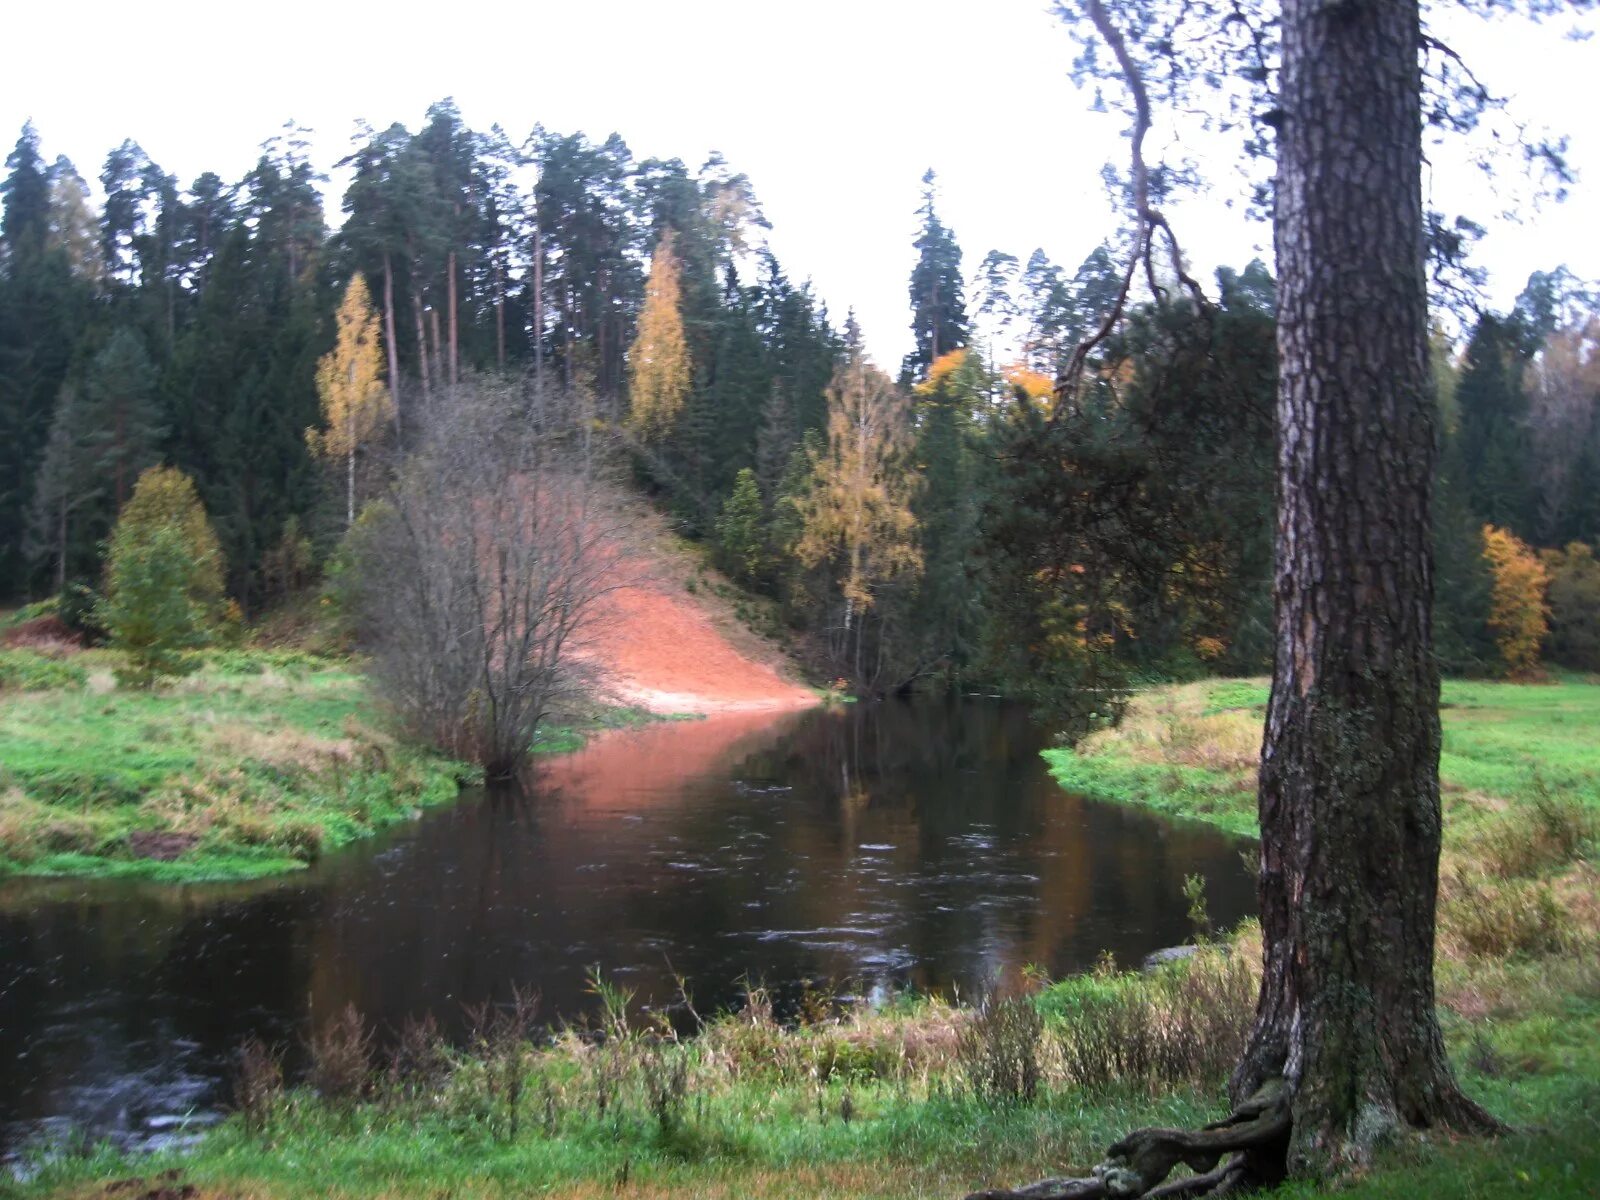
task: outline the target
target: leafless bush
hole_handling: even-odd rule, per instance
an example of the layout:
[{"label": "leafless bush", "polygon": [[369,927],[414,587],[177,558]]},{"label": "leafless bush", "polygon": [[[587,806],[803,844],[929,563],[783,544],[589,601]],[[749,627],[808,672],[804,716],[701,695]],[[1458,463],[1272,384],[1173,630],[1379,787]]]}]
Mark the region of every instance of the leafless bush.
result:
[{"label": "leafless bush", "polygon": [[494,1134],[504,1140],[514,1140],[520,1129],[524,1094],[535,1052],[531,1043],[539,1005],[539,994],[513,988],[511,1004],[503,1006],[486,1003],[466,1009],[472,1027],[469,1039],[472,1066],[466,1081],[483,1105],[479,1115]]},{"label": "leafless bush", "polygon": [[383,1084],[383,1100],[390,1107],[425,1104],[441,1093],[448,1082],[453,1066],[449,1048],[431,1013],[420,1020],[409,1019],[403,1024],[391,1050]]},{"label": "leafless bush", "polygon": [[240,1047],[234,1087],[236,1104],[248,1132],[258,1133],[265,1129],[282,1094],[284,1081],[280,1053],[258,1038],[250,1037]]},{"label": "leafless bush", "polygon": [[346,595],[362,637],[374,650],[374,676],[414,731],[450,753],[479,762],[494,776],[510,775],[528,752],[536,727],[554,705],[583,691],[586,681],[578,650],[599,598],[622,583],[620,506],[604,480],[605,457],[585,393],[557,393],[535,401],[514,383],[470,379],[426,421],[420,446],[400,467],[386,497],[363,513],[348,541]]},{"label": "leafless bush", "polygon": [[1033,999],[1026,995],[993,993],[984,1000],[959,1038],[958,1059],[973,1093],[993,1103],[1030,1103],[1035,1099],[1042,1075],[1041,1052],[1044,1035],[1044,1019]]},{"label": "leafless bush", "polygon": [[1103,989],[1086,993],[1063,1028],[1059,1046],[1062,1075],[1067,1082],[1093,1091],[1118,1083],[1166,1087],[1178,1084],[1211,1084],[1227,1076],[1242,1051],[1258,982],[1242,954],[1208,949],[1186,961],[1181,967],[1110,983]]},{"label": "leafless bush", "polygon": [[310,1044],[312,1086],[323,1099],[336,1103],[353,1103],[364,1096],[371,1081],[372,1034],[353,1004],[349,1004],[312,1036]]}]

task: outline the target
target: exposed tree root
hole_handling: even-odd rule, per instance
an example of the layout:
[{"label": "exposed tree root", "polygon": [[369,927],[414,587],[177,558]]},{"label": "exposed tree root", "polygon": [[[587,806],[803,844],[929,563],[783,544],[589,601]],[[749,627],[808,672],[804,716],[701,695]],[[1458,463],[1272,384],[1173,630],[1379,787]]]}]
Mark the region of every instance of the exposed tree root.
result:
[{"label": "exposed tree root", "polygon": [[[1290,1094],[1282,1079],[1271,1079],[1226,1118],[1197,1131],[1153,1128],[1136,1131],[1109,1147],[1106,1159],[1086,1177],[1044,1179],[1017,1189],[986,1190],[970,1194],[965,1200],[1124,1200],[1225,1195],[1249,1187],[1276,1183],[1283,1176],[1283,1162],[1291,1127]],[[1196,1174],[1169,1183],[1162,1182],[1180,1162]]]}]

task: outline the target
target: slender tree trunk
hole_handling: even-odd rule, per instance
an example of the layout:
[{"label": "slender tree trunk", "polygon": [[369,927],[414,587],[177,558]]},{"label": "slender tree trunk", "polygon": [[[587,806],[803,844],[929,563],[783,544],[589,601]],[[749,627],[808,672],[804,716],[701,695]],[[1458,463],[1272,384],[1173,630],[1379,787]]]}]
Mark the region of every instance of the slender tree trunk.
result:
[{"label": "slender tree trunk", "polygon": [[505,281],[504,264],[497,257],[495,265],[496,279],[496,298],[495,303],[496,325],[496,364],[498,369],[504,370],[506,357],[505,314]]},{"label": "slender tree trunk", "polygon": [[67,501],[64,491],[58,505],[57,522],[57,557],[55,577],[55,594],[62,597],[65,591],[68,523],[67,522]]},{"label": "slender tree trunk", "polygon": [[457,274],[457,255],[453,248],[448,252],[447,281],[449,371],[450,386],[453,392],[458,382],[458,363],[459,329]]},{"label": "slender tree trunk", "polygon": [[431,343],[433,360],[441,376],[441,389],[445,386],[446,371],[438,308],[429,308],[428,313],[428,322],[431,335]]},{"label": "slender tree trunk", "polygon": [[1456,1088],[1436,1021],[1433,958],[1440,831],[1438,677],[1431,646],[1432,557],[1430,508],[1435,404],[1430,377],[1421,201],[1420,34],[1417,0],[1366,0],[1359,4],[1283,0],[1284,39],[1275,228],[1278,272],[1279,440],[1275,669],[1260,772],[1260,894],[1266,971],[1250,1043],[1232,1082],[1236,1102],[1281,1075],[1293,1094],[1289,1171],[1314,1174],[1339,1161],[1362,1161],[1381,1138],[1404,1125],[1484,1129],[1492,1122]]},{"label": "slender tree trunk", "polygon": [[411,314],[416,322],[416,365],[422,377],[422,397],[429,398],[434,394],[434,383],[427,367],[427,331],[422,324],[422,297],[414,285],[411,289]]},{"label": "slender tree trunk", "polygon": [[542,238],[540,228],[536,224],[533,237],[534,303],[532,340],[533,344],[536,400],[542,401],[544,360],[543,348],[544,326],[544,284]]},{"label": "slender tree trunk", "polygon": [[[356,439],[355,434],[355,413],[353,404],[346,404],[346,428],[347,462],[346,480],[347,486],[347,529],[353,526],[354,512],[354,491],[355,473],[354,466]],[[348,370],[349,391],[354,392],[356,368],[353,359]]]},{"label": "slender tree trunk", "polygon": [[403,421],[399,377],[398,350],[395,328],[393,274],[390,252],[386,249],[383,256],[384,282],[384,310],[385,336],[388,372],[388,384],[394,406],[396,438],[403,443]]}]

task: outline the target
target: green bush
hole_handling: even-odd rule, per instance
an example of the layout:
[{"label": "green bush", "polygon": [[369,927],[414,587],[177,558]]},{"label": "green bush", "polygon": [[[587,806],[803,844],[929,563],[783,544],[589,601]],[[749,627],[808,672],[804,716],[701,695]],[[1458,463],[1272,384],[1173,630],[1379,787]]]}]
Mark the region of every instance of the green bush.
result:
[{"label": "green bush", "polygon": [[187,592],[192,562],[182,532],[171,527],[156,528],[139,537],[122,537],[121,526],[113,537],[107,597],[99,613],[111,636],[111,645],[127,654],[127,664],[116,669],[118,681],[128,686],[149,687],[163,677],[184,675],[195,669],[199,662],[191,652],[205,645],[210,637],[204,613]]},{"label": "green bush", "polygon": [[223,610],[222,559],[219,544],[190,479],[176,469],[156,467],[142,474],[111,535],[105,596],[96,613],[113,646],[127,653],[128,663],[117,671],[119,681],[131,686],[149,687],[162,677],[186,674],[198,665],[191,652],[209,643]]}]

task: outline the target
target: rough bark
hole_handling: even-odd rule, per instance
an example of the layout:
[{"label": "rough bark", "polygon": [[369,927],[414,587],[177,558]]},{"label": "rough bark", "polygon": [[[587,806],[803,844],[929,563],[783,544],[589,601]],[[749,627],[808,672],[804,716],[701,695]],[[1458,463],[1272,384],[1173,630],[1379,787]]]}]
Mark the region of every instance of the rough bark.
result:
[{"label": "rough bark", "polygon": [[1440,830],[1438,676],[1431,645],[1432,563],[1430,502],[1435,410],[1429,366],[1421,193],[1420,32],[1417,0],[1285,0],[1275,230],[1278,275],[1279,439],[1275,664],[1259,787],[1264,978],[1252,1038],[1232,1083],[1236,1098],[1281,1075],[1293,1095],[1289,1170],[1316,1174],[1342,1161],[1358,1161],[1399,1128],[1443,1124],[1483,1130],[1492,1121],[1461,1094],[1451,1075],[1435,1015],[1433,959]]}]

